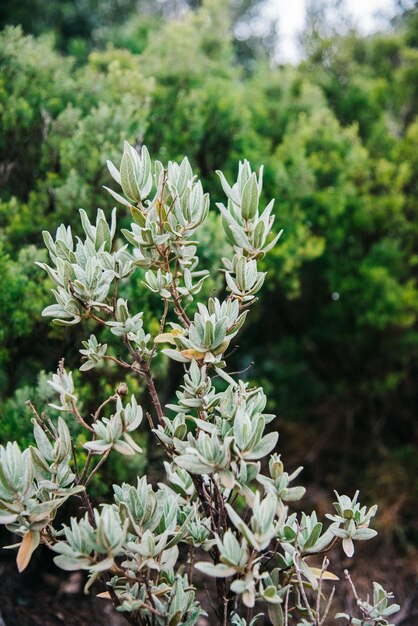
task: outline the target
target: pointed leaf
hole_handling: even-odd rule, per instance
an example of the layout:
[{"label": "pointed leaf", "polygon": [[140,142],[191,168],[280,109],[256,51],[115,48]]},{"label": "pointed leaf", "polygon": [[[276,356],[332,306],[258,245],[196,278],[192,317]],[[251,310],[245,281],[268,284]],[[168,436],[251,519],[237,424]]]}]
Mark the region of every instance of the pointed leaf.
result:
[{"label": "pointed leaf", "polygon": [[19,572],[22,572],[26,568],[30,561],[32,555],[35,550],[39,545],[40,541],[40,533],[37,531],[33,531],[29,530],[24,536],[19,548],[16,561]]}]

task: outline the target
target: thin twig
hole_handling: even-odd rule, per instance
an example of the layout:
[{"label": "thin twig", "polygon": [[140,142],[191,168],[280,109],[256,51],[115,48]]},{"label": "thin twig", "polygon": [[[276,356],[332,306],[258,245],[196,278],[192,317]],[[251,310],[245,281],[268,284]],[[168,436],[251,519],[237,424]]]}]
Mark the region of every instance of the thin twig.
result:
[{"label": "thin twig", "polygon": [[110,355],[104,355],[104,357],[102,357],[106,360],[109,360],[114,362],[120,366],[126,369],[131,369],[132,367],[130,364],[115,357]]},{"label": "thin twig", "polygon": [[49,426],[50,429],[53,435],[53,437],[56,441],[59,437],[58,432],[53,422],[52,423],[52,419],[46,416],[46,413],[43,412],[41,415],[42,420],[43,418],[44,423],[48,422]]},{"label": "thin twig", "polygon": [[93,417],[93,421],[97,421],[97,420],[100,416],[101,412],[105,406],[109,403],[113,401],[116,401],[119,395],[115,393],[104,401],[98,408],[92,416]]},{"label": "thin twig", "polygon": [[327,547],[322,550],[306,552],[301,552],[301,557],[308,556],[312,556],[325,554],[331,550],[339,540],[339,538],[338,537],[334,537],[331,542]]},{"label": "thin twig", "polygon": [[100,318],[91,311],[90,312],[90,317],[95,320],[95,321],[101,325],[106,325],[106,321]]},{"label": "thin twig", "polygon": [[298,564],[298,558],[295,553],[294,560],[295,568],[295,572],[297,577],[299,588],[307,610],[309,615],[309,617],[314,625],[316,624],[316,620],[314,614],[310,605],[308,601],[302,579],[300,570]]},{"label": "thin twig", "polygon": [[[169,308],[169,303],[167,299],[164,299],[164,310],[160,322],[159,334],[161,335],[163,333]],[[149,361],[151,362],[154,356],[157,349],[157,343],[154,343],[154,346],[150,356]]]},{"label": "thin twig", "polygon": [[89,483],[93,476],[103,465],[107,459],[111,451],[110,447],[105,453],[97,465],[93,469],[85,482],[85,486],[87,487],[88,483]]},{"label": "thin twig", "polygon": [[211,606],[215,613],[216,611],[217,613],[217,609],[213,603],[213,602],[210,595],[208,590],[207,585],[208,584],[204,583],[204,589],[206,593],[208,600]]},{"label": "thin twig", "polygon": [[84,484],[88,471],[93,455],[93,451],[89,450],[82,474],[79,480],[79,484]]},{"label": "thin twig", "polygon": [[27,401],[26,402],[27,406],[29,407],[35,419],[39,425],[44,431],[47,435],[49,435],[52,439],[56,439],[56,438],[45,423],[45,421],[41,419],[35,407],[32,402],[29,400]]},{"label": "thin twig", "polygon": [[75,473],[77,483],[79,482],[80,478],[79,470],[78,465],[76,454],[76,449],[75,447],[73,438],[71,436],[71,443],[72,455],[74,467],[74,475]]},{"label": "thin twig", "polygon": [[190,584],[193,585],[194,565],[195,551],[193,543],[192,543],[190,548],[189,555],[189,572]]},{"label": "thin twig", "polygon": [[90,431],[94,433],[94,429],[88,424],[84,420],[79,412],[74,400],[72,398],[71,400],[71,405],[72,411],[76,418],[79,423],[85,428]]},{"label": "thin twig", "polygon": [[357,603],[361,602],[361,601],[357,593],[356,589],[349,573],[348,570],[344,570],[344,573],[345,577],[348,581],[352,589],[355,600],[356,598]]},{"label": "thin twig", "polygon": [[148,423],[151,429],[152,430],[153,430],[155,426],[153,422],[151,414],[147,411],[146,414],[146,418],[147,416]]},{"label": "thin twig", "polygon": [[328,602],[326,607],[321,621],[320,622],[320,626],[321,626],[326,623],[325,622],[332,604],[335,592],[335,586],[333,586]]},{"label": "thin twig", "polygon": [[319,623],[320,623],[320,604],[322,592],[323,576],[329,564],[329,560],[325,557],[324,557],[321,568],[320,573],[320,575],[318,583],[318,589],[316,603],[316,612]]},{"label": "thin twig", "polygon": [[112,314],[116,309],[117,300],[118,288],[118,280],[119,280],[116,276],[114,279],[113,287],[114,285],[112,301],[113,305],[113,309]]},{"label": "thin twig", "polygon": [[284,609],[284,626],[288,626],[289,608],[289,604],[290,588],[291,590],[290,586],[287,590],[285,598]]},{"label": "thin twig", "polygon": [[182,306],[180,297],[176,288],[174,285],[171,285],[170,290],[173,299],[174,305],[174,309],[179,318],[181,319],[187,328],[190,328],[191,322],[187,314]]}]

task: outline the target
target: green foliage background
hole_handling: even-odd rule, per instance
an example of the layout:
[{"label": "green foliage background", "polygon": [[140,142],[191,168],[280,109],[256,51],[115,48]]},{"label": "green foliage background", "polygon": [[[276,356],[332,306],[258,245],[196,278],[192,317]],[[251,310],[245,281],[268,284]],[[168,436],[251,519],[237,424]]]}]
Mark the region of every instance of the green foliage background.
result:
[{"label": "green foliage background", "polygon": [[[38,0],[35,7],[20,3],[6,15],[0,14],[0,175],[0,429],[2,439],[29,437],[27,398],[43,404],[48,401],[44,372],[55,370],[58,359],[66,353],[69,367],[79,367],[80,330],[53,329],[39,314],[49,300],[49,284],[33,261],[42,259],[41,229],[54,230],[63,220],[77,231],[79,206],[93,216],[100,205],[108,214],[113,204],[101,185],[110,183],[104,160],[118,160],[123,140],[146,143],[153,157],[164,161],[188,156],[215,204],[222,194],[213,170],[220,169],[233,178],[239,158],[248,158],[254,166],[265,163],[265,198],[276,197],[277,224],[286,231],[267,263],[266,292],[250,314],[250,326],[234,356],[238,370],[255,363],[244,375],[263,384],[281,424],[283,448],[288,465],[305,463],[308,479],[326,488],[337,485],[342,490],[358,483],[370,498],[395,512],[389,523],[397,528],[395,539],[410,548],[417,544],[418,446],[418,284],[418,16],[417,7],[404,11],[387,33],[362,38],[353,28],[341,36],[312,11],[303,39],[306,58],[295,67],[271,63],[268,36],[251,38],[246,46],[234,38],[233,25],[253,14],[263,2],[244,2],[240,12],[230,13],[224,1],[208,0],[184,13],[182,3],[175,3],[182,18],[173,20],[163,2],[157,12],[153,2],[58,3],[54,15]],[[88,409],[119,381],[114,370],[80,378],[82,399]],[[158,325],[157,301],[143,292],[139,278],[125,294],[146,311],[147,324]],[[202,255],[210,270],[223,249],[214,210]],[[159,373],[166,401],[171,397],[176,381],[161,363]],[[133,468],[113,467],[108,471],[119,481]],[[37,36],[24,34],[18,23]],[[129,219],[119,208],[119,219]]]}]

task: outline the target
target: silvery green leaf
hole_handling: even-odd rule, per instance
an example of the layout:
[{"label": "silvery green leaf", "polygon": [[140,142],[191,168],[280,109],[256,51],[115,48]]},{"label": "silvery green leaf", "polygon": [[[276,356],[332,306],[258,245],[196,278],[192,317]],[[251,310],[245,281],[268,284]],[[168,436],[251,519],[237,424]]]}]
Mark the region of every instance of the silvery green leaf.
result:
[{"label": "silvery green leaf", "polygon": [[87,214],[84,209],[79,208],[79,210],[82,226],[85,233],[89,238],[90,240],[94,242],[95,238],[95,230],[88,218]]},{"label": "silvery green leaf", "polygon": [[281,229],[279,233],[274,238],[271,242],[270,244],[269,244],[265,247],[263,249],[264,254],[266,254],[273,249],[280,238],[283,232],[283,229]]},{"label": "silvery green leaf", "polygon": [[227,240],[231,245],[235,245],[235,240],[234,236],[232,232],[230,223],[223,216],[222,218],[222,224]]},{"label": "silvery green leaf", "polygon": [[207,576],[211,576],[219,578],[224,578],[232,576],[237,572],[233,567],[229,567],[221,563],[215,564],[208,562],[197,562],[194,567]]},{"label": "silvery green leaf", "polygon": [[209,433],[210,434],[217,433],[217,427],[214,423],[204,420],[198,418],[194,418],[194,421],[199,428],[205,432]]},{"label": "silvery green leaf", "polygon": [[95,564],[90,566],[89,570],[92,572],[101,572],[106,571],[112,568],[114,564],[114,559],[111,557],[109,557],[102,560],[101,560]]},{"label": "silvery green leaf", "polygon": [[358,528],[355,532],[353,536],[354,541],[355,540],[368,540],[373,538],[377,535],[377,531],[373,529],[367,528]]},{"label": "silvery green leaf", "polygon": [[261,440],[253,449],[248,451],[243,454],[244,458],[253,460],[257,460],[266,456],[273,450],[277,443],[278,439],[278,432],[273,432],[264,436]]},{"label": "silvery green leaf", "polygon": [[242,220],[237,221],[238,218],[234,215],[232,215],[232,206],[229,201],[228,204],[228,208],[223,205],[225,204],[220,203],[216,203],[216,205],[219,209],[222,217],[222,221],[225,221],[229,226],[236,225],[241,225]]},{"label": "silvery green leaf", "polygon": [[36,265],[45,271],[46,271],[49,277],[56,285],[63,286],[62,281],[60,277],[56,271],[45,263],[37,262],[35,262]]},{"label": "silvery green leaf", "polygon": [[273,626],[284,626],[284,617],[282,608],[280,604],[269,604],[268,609],[268,615],[271,622]]},{"label": "silvery green leaf", "polygon": [[82,446],[88,450],[91,450],[91,452],[99,454],[103,454],[104,453],[112,447],[112,443],[96,440],[97,441],[87,442]]},{"label": "silvery green leaf", "polygon": [[252,220],[256,214],[258,207],[258,188],[256,174],[253,172],[246,182],[242,191],[241,208],[242,217],[246,220]]},{"label": "silvery green leaf", "polygon": [[88,371],[94,368],[96,364],[91,361],[87,361],[81,365],[79,369],[81,371]]},{"label": "silvery green leaf", "polygon": [[74,558],[60,554],[60,555],[54,557],[54,563],[60,568],[66,571],[88,570],[90,567],[91,563],[90,559],[84,558]]},{"label": "silvery green leaf", "polygon": [[183,406],[190,408],[198,408],[202,407],[202,400],[199,398],[185,398],[181,400],[182,407]]},{"label": "silvery green leaf", "polygon": [[141,157],[140,161],[141,165],[140,188],[141,197],[142,201],[146,199],[149,195],[151,191],[152,187],[151,160],[147,147],[144,144],[141,149]]},{"label": "silvery green leaf", "polygon": [[36,444],[42,456],[48,461],[52,461],[54,457],[53,448],[47,436],[43,430],[35,420],[33,423],[33,428]]},{"label": "silvery green leaf", "polygon": [[110,160],[106,160],[106,163],[109,171],[114,180],[120,185],[121,183],[121,179],[119,170],[118,170]]},{"label": "silvery green leaf", "polygon": [[256,249],[261,249],[265,241],[265,225],[263,221],[259,221],[256,226],[254,230],[252,238],[254,247]]},{"label": "silvery green leaf", "polygon": [[258,185],[258,195],[260,196],[262,191],[263,183],[264,165],[261,165],[259,169],[259,174],[257,183]]},{"label": "silvery green leaf", "polygon": [[216,174],[219,176],[224,193],[237,205],[239,205],[240,201],[239,195],[238,195],[237,191],[232,188],[231,187],[228,183],[224,175],[221,171],[217,170],[216,169]]},{"label": "silvery green leaf", "polygon": [[70,432],[66,423],[60,415],[58,418],[58,434],[59,452],[56,460],[62,460],[66,457],[70,456],[72,452]]},{"label": "silvery green leaf", "polygon": [[313,548],[318,540],[322,530],[322,523],[318,522],[314,527],[311,532],[303,547],[306,549]]},{"label": "silvery green leaf", "polygon": [[71,320],[67,320],[59,318],[53,319],[52,321],[55,325],[62,326],[71,326],[80,323],[81,319],[81,317],[75,317],[75,318]]},{"label": "silvery green leaf", "polygon": [[238,385],[237,381],[234,380],[229,374],[220,369],[219,366],[214,368],[218,376],[219,376],[225,380],[229,385],[236,386]]},{"label": "silvery green leaf", "polygon": [[239,295],[242,293],[229,272],[225,272],[225,280],[227,284],[227,286],[233,294]]},{"label": "silvery green leaf", "polygon": [[312,588],[315,592],[318,588],[318,583],[317,579],[315,575],[311,570],[309,566],[304,559],[298,559],[298,566],[302,573],[308,581],[312,587]]},{"label": "silvery green leaf", "polygon": [[132,218],[136,224],[142,228],[145,227],[146,221],[146,217],[138,207],[131,205],[129,205]]},{"label": "silvery green leaf", "polygon": [[354,553],[354,547],[353,540],[349,537],[345,537],[342,542],[342,546],[345,553],[348,557],[352,557]]},{"label": "silvery green leaf", "polygon": [[[136,443],[133,439],[128,433],[124,433],[123,436],[130,449],[132,450],[131,454],[136,453],[134,452],[141,453],[142,453],[142,448],[136,444]],[[116,446],[115,444],[115,449],[117,449]]]},{"label": "silvery green leaf", "polygon": [[273,585],[269,585],[264,590],[263,589],[262,596],[268,603],[273,604],[279,605],[282,601],[281,597],[277,594],[277,590],[275,586]]},{"label": "silvery green leaf", "polygon": [[235,245],[246,250],[250,250],[252,247],[250,241],[245,233],[244,228],[236,224],[230,224],[230,229]]},{"label": "silvery green leaf", "polygon": [[191,168],[187,157],[184,158],[180,165],[178,173],[177,183],[176,185],[179,196],[182,196],[186,188],[187,183],[191,175]]},{"label": "silvery green leaf", "polygon": [[205,347],[210,348],[213,342],[214,336],[214,326],[212,320],[207,320],[205,323],[204,327],[203,344]]},{"label": "silvery green leaf", "polygon": [[245,158],[244,161],[239,163],[238,170],[238,174],[237,185],[239,193],[242,195],[245,185],[251,175],[251,167],[249,161]]},{"label": "silvery green leaf", "polygon": [[[29,448],[31,454],[32,460],[35,465],[35,475],[37,473],[36,468],[38,468],[44,472],[48,472],[49,474],[49,465],[43,456],[38,449],[39,448],[33,448],[35,447],[31,446]],[[52,460],[52,458],[48,460]]]},{"label": "silvery green leaf", "polygon": [[96,230],[95,235],[95,243],[97,248],[100,248],[101,245],[104,244],[110,248],[111,244],[111,236],[110,229],[104,217],[105,216],[100,216],[97,222]]},{"label": "silvery green leaf", "polygon": [[184,454],[180,456],[175,458],[175,463],[180,467],[192,473],[199,474],[208,474],[213,473],[214,470],[215,469],[208,464],[201,462],[196,455],[192,454]]},{"label": "silvery green leaf", "polygon": [[109,188],[105,186],[102,187],[107,191],[120,203],[130,208],[132,207],[132,203],[127,200],[122,196],[116,192]]},{"label": "silvery green leaf", "polygon": [[338,526],[337,526],[332,529],[332,531],[334,536],[343,539],[346,537],[350,536],[345,528],[341,528]]},{"label": "silvery green leaf", "polygon": [[18,518],[18,515],[13,513],[9,513],[5,511],[0,508],[0,524],[5,525],[13,524]]},{"label": "silvery green leaf", "polygon": [[255,536],[245,523],[228,503],[225,505],[229,517],[234,525],[250,544],[256,549],[260,549],[257,541]]},{"label": "silvery green leaf", "polygon": [[141,200],[139,185],[139,157],[136,151],[125,140],[124,145],[124,150],[121,162],[120,170],[121,184],[125,196],[130,200],[136,202],[140,202]]},{"label": "silvery green leaf", "polygon": [[44,243],[49,252],[51,257],[55,256],[56,254],[56,246],[54,241],[50,233],[49,232],[44,230],[42,233]]},{"label": "silvery green leaf", "polygon": [[385,591],[382,586],[378,583],[377,582],[373,582],[373,603],[376,607],[379,606],[379,608],[386,608],[387,604],[387,596]]},{"label": "silvery green leaf", "polygon": [[312,548],[308,548],[304,547],[304,551],[308,552],[312,550],[314,552],[320,552],[326,549],[334,541],[335,534],[332,529],[337,525],[333,524],[325,531],[323,535],[318,538],[315,544]]},{"label": "silvery green leaf", "polygon": [[391,605],[382,611],[382,616],[386,617],[385,618],[395,613],[400,611],[401,606],[397,604],[393,604]]},{"label": "silvery green leaf", "polygon": [[301,486],[296,486],[298,487],[294,487],[286,488],[281,496],[283,500],[287,502],[291,502],[298,501],[304,496],[306,492],[306,488],[305,488]]},{"label": "silvery green leaf", "polygon": [[245,592],[246,588],[246,581],[241,579],[235,579],[230,586],[231,591],[238,594],[242,594]]},{"label": "silvery green leaf", "polygon": [[161,352],[167,356],[171,359],[177,361],[181,363],[189,363],[190,361],[191,360],[185,357],[179,352],[175,350],[171,349],[163,349]]}]

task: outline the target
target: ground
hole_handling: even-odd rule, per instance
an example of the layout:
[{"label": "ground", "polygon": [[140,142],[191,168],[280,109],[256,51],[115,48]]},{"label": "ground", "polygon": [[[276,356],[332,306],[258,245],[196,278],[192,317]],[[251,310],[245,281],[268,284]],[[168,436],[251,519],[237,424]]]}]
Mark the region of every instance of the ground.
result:
[{"label": "ground", "polygon": [[[17,572],[13,552],[3,551],[0,562],[0,626],[124,626],[128,623],[112,607],[111,602],[95,597],[103,588],[95,587],[89,595],[83,594],[84,578],[80,573],[63,572],[54,566],[49,552],[45,547],[35,553],[33,562],[22,575]],[[359,545],[357,559],[351,560],[338,556],[333,558],[332,569],[343,579],[344,568],[349,568],[358,590],[360,596],[365,597],[371,589],[370,580],[378,580],[389,591],[393,591],[403,610],[392,619],[397,626],[415,626],[418,622],[418,602],[417,567],[416,556],[400,560],[386,540],[375,541]],[[338,597],[327,623],[337,625],[332,616],[339,610],[348,611],[353,605],[353,599],[345,583],[340,589]],[[201,599],[202,604],[207,605],[207,598],[203,595]],[[209,624],[208,620],[202,620],[201,626]]]}]

